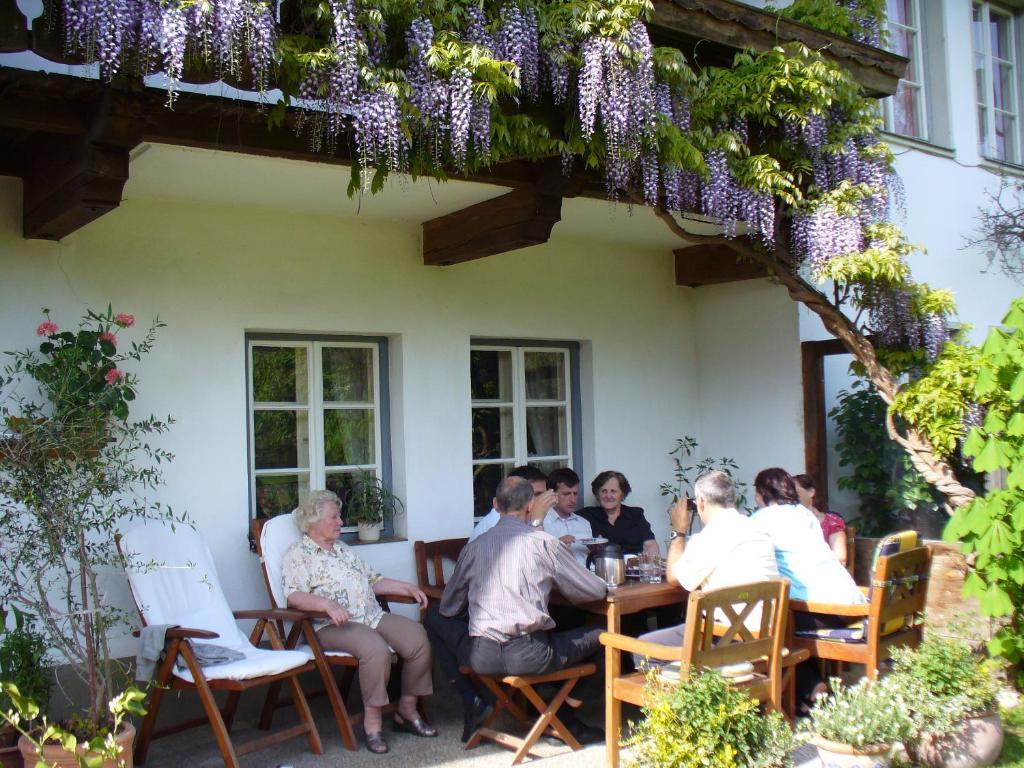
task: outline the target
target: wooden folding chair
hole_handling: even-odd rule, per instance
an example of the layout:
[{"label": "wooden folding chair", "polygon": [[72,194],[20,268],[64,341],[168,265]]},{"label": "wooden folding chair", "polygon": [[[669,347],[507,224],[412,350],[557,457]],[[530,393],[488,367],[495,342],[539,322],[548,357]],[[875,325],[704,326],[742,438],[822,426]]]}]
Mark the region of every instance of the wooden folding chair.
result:
[{"label": "wooden folding chair", "polygon": [[[786,714],[783,704],[783,691],[795,665],[810,657],[806,651],[789,653],[785,647],[789,584],[788,580],[781,579],[735,586],[706,592],[691,592],[688,602],[683,646],[671,646],[643,641],[620,634],[602,633],[599,640],[607,647],[614,650],[606,667],[606,706],[609,710],[606,721],[613,726],[606,734],[606,766],[618,767],[622,701],[642,707],[646,694],[646,674],[640,671],[622,675],[620,653],[624,651],[663,661],[680,661],[680,679],[685,680],[692,669],[715,668],[745,662],[753,663],[754,669],[751,679],[735,684],[767,707]],[[755,629],[749,628],[745,622],[756,610],[761,613]]]},{"label": "wooden folding chair", "polygon": [[856,527],[847,525],[845,530],[847,539],[847,557],[845,566],[851,577],[855,578],[856,558]]},{"label": "wooden folding chair", "polygon": [[[297,676],[315,667],[305,653],[285,649],[275,621],[299,621],[302,615],[287,611],[232,611],[223,594],[209,548],[194,529],[180,525],[173,531],[167,526],[151,524],[135,527],[118,539],[118,548],[125,562],[130,587],[144,626],[169,626],[164,635],[164,654],[153,681],[147,712],[140,726],[133,757],[136,764],[144,764],[151,739],[209,722],[227,768],[238,768],[238,756],[305,734],[312,752],[322,755],[323,747]],[[241,693],[257,686],[283,682],[287,681],[300,723],[236,747],[229,735]],[[206,715],[154,732],[154,727],[166,690],[196,690]],[[241,659],[202,667],[196,653],[204,643],[240,653]],[[256,619],[255,627],[248,638],[238,629],[237,619]],[[219,709],[213,694],[215,690],[229,691],[224,707]],[[273,650],[256,647],[266,635]]]},{"label": "wooden folding chair", "polygon": [[876,549],[867,604],[843,605],[791,600],[791,609],[795,612],[806,612],[842,617],[850,623],[839,628],[799,631],[794,632],[793,646],[807,651],[820,660],[864,664],[869,679],[877,679],[879,663],[889,658],[892,647],[916,647],[922,640],[932,552],[926,547],[917,547],[917,532],[909,531],[891,535],[882,539]]},{"label": "wooden folding chair", "polygon": [[[517,765],[522,762],[542,735],[547,734],[560,739],[575,751],[582,746],[556,714],[563,703],[575,708],[582,703],[568,696],[580,679],[594,673],[597,667],[593,664],[583,664],[541,675],[512,675],[501,677],[479,675],[467,666],[459,670],[485,686],[496,697],[494,710],[468,740],[464,749],[471,749],[486,738],[515,751],[511,765]],[[495,730],[492,726],[503,711],[507,711],[522,727],[530,729],[523,738]],[[534,688],[539,685],[559,682],[563,683],[548,703]],[[515,692],[521,693],[539,715],[533,720],[513,698]]]},{"label": "wooden folding chair", "polygon": [[[443,593],[446,581],[444,571],[445,561],[455,563],[469,539],[465,537],[425,542],[421,540],[414,542],[414,551],[418,585],[431,600],[439,601]],[[421,620],[425,612],[425,608],[421,613]]]}]

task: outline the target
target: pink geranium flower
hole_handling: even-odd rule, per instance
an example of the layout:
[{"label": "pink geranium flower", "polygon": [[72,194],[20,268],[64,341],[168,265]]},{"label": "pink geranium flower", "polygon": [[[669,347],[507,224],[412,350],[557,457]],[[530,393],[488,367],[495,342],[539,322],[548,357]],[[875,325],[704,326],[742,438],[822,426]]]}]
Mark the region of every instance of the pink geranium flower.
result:
[{"label": "pink geranium flower", "polygon": [[114,318],[115,323],[122,327],[129,328],[133,326],[135,322],[135,318],[134,315],[127,313],[118,313]]},{"label": "pink geranium flower", "polygon": [[105,331],[100,334],[100,340],[109,342],[113,346],[116,348],[117,342],[116,335],[108,331]]},{"label": "pink geranium flower", "polygon": [[108,385],[113,386],[117,383],[123,383],[127,374],[115,367],[107,372],[105,379]]},{"label": "pink geranium flower", "polygon": [[53,322],[48,320],[39,324],[36,331],[38,336],[48,336],[56,334],[59,330],[59,326]]}]

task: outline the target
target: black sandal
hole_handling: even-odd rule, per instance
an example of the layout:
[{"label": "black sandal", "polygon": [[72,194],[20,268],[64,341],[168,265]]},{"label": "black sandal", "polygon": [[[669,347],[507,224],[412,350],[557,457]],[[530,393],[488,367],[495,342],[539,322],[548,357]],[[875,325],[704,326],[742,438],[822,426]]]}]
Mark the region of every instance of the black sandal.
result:
[{"label": "black sandal", "polygon": [[406,720],[396,713],[394,720],[394,728],[419,737],[425,737],[429,738],[438,736],[438,730],[418,717],[413,720]]},{"label": "black sandal", "polygon": [[377,731],[370,733],[365,733],[365,740],[368,751],[375,754],[385,754],[389,752],[389,747],[383,737],[382,731]]}]

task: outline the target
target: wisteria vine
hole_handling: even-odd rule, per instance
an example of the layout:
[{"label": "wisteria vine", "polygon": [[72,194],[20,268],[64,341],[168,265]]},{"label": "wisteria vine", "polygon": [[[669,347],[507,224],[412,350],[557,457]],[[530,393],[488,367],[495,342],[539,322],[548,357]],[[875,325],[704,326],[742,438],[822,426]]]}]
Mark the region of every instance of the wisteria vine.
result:
[{"label": "wisteria vine", "polygon": [[[647,0],[595,0],[566,16],[564,4],[530,0],[456,0],[447,11],[410,1],[335,0],[306,4],[304,38],[278,19],[278,0],[62,0],[67,46],[99,64],[102,74],[165,72],[173,101],[176,84],[194,56],[263,93],[272,83],[282,87],[290,105],[299,108],[298,130],[307,131],[315,148],[332,150],[349,141],[362,184],[383,173],[465,171],[514,155],[518,148],[505,135],[510,113],[532,117],[552,108],[562,123],[536,130],[538,154],[561,155],[566,173],[573,169],[575,156],[602,169],[608,197],[658,206],[669,212],[698,213],[719,224],[725,237],[749,236],[769,248],[775,247],[784,195],[802,189],[787,208],[787,248],[816,280],[843,279],[843,267],[860,252],[884,247],[870,232],[892,214],[891,158],[872,125],[850,112],[851,104],[823,103],[799,110],[758,111],[738,98],[709,112],[705,96],[716,75],[683,77],[659,60],[645,24]],[[934,360],[949,337],[945,313],[918,300],[914,288],[891,276],[867,281],[854,297],[867,315],[867,328],[888,345],[918,349]],[[865,43],[878,43],[880,24],[872,0],[846,0],[835,6]],[[322,45],[308,43],[290,60],[300,65],[291,88],[280,61],[288,43],[320,36]],[[784,148],[773,156],[750,150],[773,144]],[[683,54],[672,50],[669,58],[678,71]]]}]

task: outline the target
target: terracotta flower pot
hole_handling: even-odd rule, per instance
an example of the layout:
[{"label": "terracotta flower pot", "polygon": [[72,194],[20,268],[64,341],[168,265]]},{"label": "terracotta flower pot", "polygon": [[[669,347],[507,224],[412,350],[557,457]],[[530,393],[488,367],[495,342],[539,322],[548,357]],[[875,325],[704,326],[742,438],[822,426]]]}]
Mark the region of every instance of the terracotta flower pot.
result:
[{"label": "terracotta flower pot", "polygon": [[926,737],[910,750],[913,760],[929,768],[980,768],[993,764],[1000,754],[1003,742],[1003,729],[1000,715],[996,712],[973,717],[965,718],[957,731],[941,737]]},{"label": "terracotta flower pot", "polygon": [[892,744],[882,744],[870,745],[860,748],[837,742],[830,741],[819,736],[814,736],[811,741],[817,748],[823,768],[888,768],[891,762]]},{"label": "terracotta flower pot", "polygon": [[[79,768],[76,756],[65,751],[59,744],[44,744],[43,749],[43,760],[49,765],[59,768]],[[130,723],[124,723],[120,732],[117,737],[117,741],[120,748],[121,765],[125,768],[133,768],[133,746],[136,730]],[[32,766],[36,764],[37,756],[35,746],[23,736],[18,741],[18,746],[25,765]],[[117,762],[107,760],[102,763],[102,768],[120,768]],[[84,748],[78,747],[78,754],[84,754]]]}]

